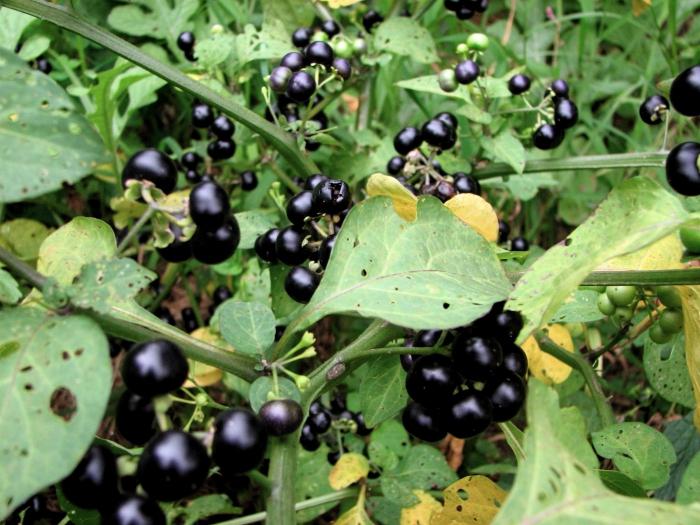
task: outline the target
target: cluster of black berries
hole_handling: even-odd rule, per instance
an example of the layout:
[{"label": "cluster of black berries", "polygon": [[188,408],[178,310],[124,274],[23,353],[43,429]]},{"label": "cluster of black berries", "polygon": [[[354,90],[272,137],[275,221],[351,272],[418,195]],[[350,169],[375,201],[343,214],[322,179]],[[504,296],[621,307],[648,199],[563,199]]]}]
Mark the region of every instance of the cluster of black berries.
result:
[{"label": "cluster of black berries", "polygon": [[177,39],[177,45],[180,50],[183,51],[185,57],[188,61],[193,62],[197,60],[194,54],[194,49],[196,41],[194,33],[188,31],[180,33]]},{"label": "cluster of black berries", "polygon": [[458,438],[474,437],[484,431],[491,422],[506,422],[518,414],[525,400],[526,388],[524,380],[527,370],[527,358],[522,349],[514,343],[523,325],[518,312],[503,310],[503,303],[497,303],[487,315],[470,325],[445,336],[438,330],[419,332],[412,343],[414,347],[431,347],[437,345],[442,337],[451,338],[451,356],[435,353],[419,357],[411,355],[402,356],[402,364],[407,371],[406,388],[413,401],[405,408],[402,419],[406,430],[417,438],[427,441],[436,441],[444,438],[448,432]]},{"label": "cluster of black berries", "polygon": [[[310,406],[309,415],[302,428],[300,438],[300,442],[303,448],[309,451],[316,451],[320,446],[321,442],[320,438],[330,430],[334,421],[344,421],[339,426],[347,429],[352,428],[360,436],[367,436],[372,432],[365,424],[364,418],[361,413],[348,410],[343,399],[339,397],[334,397],[332,401],[330,409],[326,408],[321,401],[317,400]],[[337,461],[337,457],[340,453],[340,450],[329,453],[329,461],[333,464]]]},{"label": "cluster of black berries", "polygon": [[[525,252],[529,251],[529,243],[523,236],[516,236],[510,240],[510,251],[520,251]],[[503,244],[507,243],[511,232],[510,226],[503,220],[499,218],[499,228],[498,243]]]},{"label": "cluster of black berries", "polygon": [[[303,190],[289,200],[286,207],[286,214],[291,225],[281,229],[270,229],[257,238],[255,244],[255,251],[262,260],[271,263],[280,262],[292,267],[285,280],[285,289],[288,295],[297,302],[308,303],[320,282],[321,274],[301,265],[309,259],[315,263],[317,270],[326,269],[336,239],[335,230],[342,222],[352,202],[350,189],[344,181],[328,178],[318,173],[307,179]],[[329,229],[328,233],[323,231],[318,222],[325,217]]]},{"label": "cluster of black berries", "polygon": [[449,11],[454,12],[456,17],[460,20],[467,20],[472,18],[477,12],[481,13],[485,12],[489,4],[489,0],[444,0],[444,7]]},{"label": "cluster of black berries", "polygon": [[[578,110],[576,105],[569,96],[569,85],[564,79],[557,79],[551,83],[545,95],[544,103],[550,108],[537,107],[547,118],[553,121],[539,124],[532,137],[533,143],[536,148],[544,150],[554,149],[563,142],[566,130],[574,126],[578,120]],[[531,83],[530,78],[523,74],[517,74],[509,79],[508,88],[513,95],[520,95],[525,93],[530,89]],[[540,121],[541,115],[537,116]]]},{"label": "cluster of black berries", "polygon": [[236,149],[236,145],[233,139],[233,135],[235,131],[235,125],[229,118],[224,115],[215,116],[211,107],[203,103],[196,103],[192,109],[192,123],[194,127],[203,129],[207,128],[214,138],[208,145],[207,150],[207,154],[212,160],[217,161],[230,159],[234,156]]}]

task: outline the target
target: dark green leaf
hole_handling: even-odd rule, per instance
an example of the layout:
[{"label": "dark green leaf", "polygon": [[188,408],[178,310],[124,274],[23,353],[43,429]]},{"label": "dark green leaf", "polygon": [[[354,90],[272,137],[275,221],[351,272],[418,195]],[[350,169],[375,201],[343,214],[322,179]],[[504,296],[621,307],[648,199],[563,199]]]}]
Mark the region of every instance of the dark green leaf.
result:
[{"label": "dark green leaf", "polygon": [[260,303],[252,302],[245,302],[227,301],[218,311],[220,331],[223,337],[229,343],[238,351],[247,354],[264,355],[267,349],[274,343],[275,333],[275,316],[269,307]]},{"label": "dark green leaf", "polygon": [[363,367],[362,383],[360,387],[361,405],[361,411],[368,427],[372,428],[395,415],[405,407],[408,398],[405,388],[406,373],[402,368],[399,358],[393,354],[385,356],[380,356],[370,359]]},{"label": "dark green leaf", "polygon": [[438,60],[435,45],[431,34],[417,21],[407,17],[391,17],[378,26],[374,35],[374,45],[379,50],[402,56],[409,56],[414,60],[423,63],[431,63]]},{"label": "dark green leaf", "polygon": [[692,409],[695,403],[691,381],[686,362],[686,356],[684,346],[685,339],[681,333],[669,342],[661,345],[655,343],[648,338],[645,343],[643,358],[644,370],[650,384],[658,394],[667,400]]}]

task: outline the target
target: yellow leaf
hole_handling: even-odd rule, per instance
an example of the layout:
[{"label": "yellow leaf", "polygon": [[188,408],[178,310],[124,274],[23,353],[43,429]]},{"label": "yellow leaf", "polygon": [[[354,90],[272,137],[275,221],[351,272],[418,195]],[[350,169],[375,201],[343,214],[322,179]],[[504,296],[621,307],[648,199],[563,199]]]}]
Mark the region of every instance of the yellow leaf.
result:
[{"label": "yellow leaf", "polygon": [[[530,371],[533,376],[547,384],[552,384],[561,383],[569,377],[572,368],[550,355],[542,352],[535,338],[531,336],[521,345],[528,358],[528,363]],[[545,328],[550,339],[568,351],[573,353],[574,349],[573,340],[569,331],[566,326],[558,324],[552,324]]]},{"label": "yellow leaf", "polygon": [[[195,361],[189,359],[190,376],[194,377],[195,382],[188,380],[183,387],[192,388],[198,385],[203,387],[213,385],[222,379],[222,371],[218,368]],[[203,327],[197,329],[190,334],[193,338],[210,343],[224,349],[228,349],[232,352],[235,350],[229,345],[218,335],[213,332],[207,327]]]},{"label": "yellow leaf", "polygon": [[682,264],[680,263],[683,253],[683,246],[677,232],[673,233],[638,251],[612,259],[597,269],[603,271],[640,270],[655,270],[664,269],[681,268]]},{"label": "yellow leaf", "polygon": [[330,7],[335,9],[352,5],[358,3],[363,0],[323,0],[328,3]]},{"label": "yellow leaf", "polygon": [[457,195],[446,202],[445,204],[458,218],[471,227],[489,241],[494,242],[498,240],[499,228],[498,217],[490,204],[480,196],[469,193]]},{"label": "yellow leaf", "polygon": [[339,490],[347,487],[359,481],[367,476],[370,468],[368,460],[360,454],[354,453],[346,453],[341,456],[331,470],[329,474],[329,484],[335,490]]},{"label": "yellow leaf", "polygon": [[652,5],[652,0],[632,0],[632,9],[634,16],[640,16],[647,9]]},{"label": "yellow leaf", "polygon": [[366,187],[366,190],[369,196],[386,196],[391,198],[396,213],[403,219],[409,221],[415,220],[417,215],[417,198],[394,177],[384,175],[380,173],[375,173],[369,177]]},{"label": "yellow leaf", "polygon": [[420,490],[415,490],[414,495],[421,501],[415,505],[401,510],[401,518],[400,525],[429,525],[434,514],[442,510],[442,505],[429,494]]},{"label": "yellow leaf", "polygon": [[700,286],[677,286],[681,296],[684,321],[685,348],[686,360],[696,402],[696,406],[694,414],[694,423],[697,429],[700,429]]},{"label": "yellow leaf", "polygon": [[487,477],[478,475],[465,477],[448,486],[443,492],[444,496],[444,508],[432,518],[430,525],[458,525],[462,524],[481,525],[489,525],[494,518],[506,497],[507,493]]},{"label": "yellow leaf", "polygon": [[365,493],[366,487],[362,485],[356,504],[340,516],[337,521],[334,522],[334,525],[373,525],[372,522],[366,512],[365,507]]}]

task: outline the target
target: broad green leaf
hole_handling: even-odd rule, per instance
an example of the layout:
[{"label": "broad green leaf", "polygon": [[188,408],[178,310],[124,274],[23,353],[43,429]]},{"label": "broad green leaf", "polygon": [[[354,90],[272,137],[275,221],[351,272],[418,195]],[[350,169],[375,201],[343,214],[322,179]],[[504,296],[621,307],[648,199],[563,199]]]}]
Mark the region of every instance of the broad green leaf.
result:
[{"label": "broad green leaf", "polygon": [[48,37],[41,35],[33,35],[23,43],[18,55],[25,61],[30,61],[35,59],[46,52],[49,48],[51,42]]},{"label": "broad green leaf", "polygon": [[695,399],[694,422],[696,428],[700,429],[700,318],[700,286],[683,286],[678,288],[681,294],[683,315],[684,323],[683,328],[685,343],[685,349],[686,361]]},{"label": "broad green leaf", "polygon": [[695,407],[695,401],[691,382],[687,367],[684,346],[685,337],[681,334],[674,337],[670,342],[659,345],[647,338],[644,347],[643,361],[645,374],[650,384],[658,394],[667,400],[689,408]]},{"label": "broad green leaf", "polygon": [[[257,413],[262,405],[273,397],[274,384],[273,379],[268,376],[262,376],[255,380],[250,386],[248,395],[250,403],[252,409]],[[301,394],[293,381],[283,377],[278,377],[278,393],[280,398],[284,398],[291,399],[301,403]]]},{"label": "broad green leaf", "polygon": [[360,387],[360,395],[361,411],[368,428],[372,428],[395,415],[405,407],[408,398],[405,388],[406,373],[403,369],[399,359],[394,355],[373,357],[363,366],[362,381]]},{"label": "broad green leaf", "polygon": [[236,37],[228,33],[216,33],[205,39],[200,40],[196,42],[195,51],[198,62],[206,69],[210,69],[226,61],[233,52],[236,44]]},{"label": "broad green leaf", "polygon": [[658,183],[643,177],[637,177],[625,181],[609,195],[592,217],[570,234],[565,243],[554,246],[535,262],[519,281],[510,297],[507,308],[522,312],[526,323],[520,334],[520,342],[544,322],[553,316],[561,305],[591,271],[612,258],[636,251],[668,234],[686,221],[688,215],[678,198],[663,189]]},{"label": "broad green leaf", "polygon": [[588,440],[587,435],[586,423],[579,409],[574,406],[560,408],[559,416],[560,420],[555,429],[556,436],[563,445],[578,458],[578,460],[590,469],[594,469],[598,468],[599,464],[598,460]]},{"label": "broad green leaf", "polygon": [[359,453],[343,453],[333,467],[329,474],[329,485],[335,490],[340,490],[348,487],[366,477],[370,468],[368,459]]},{"label": "broad green leaf", "polygon": [[[269,275],[270,273],[271,301],[271,307],[277,319],[281,320],[295,317],[296,312],[300,311],[301,305],[289,297],[284,288],[284,282],[289,271],[289,268],[280,264],[270,265]],[[286,323],[280,322],[281,326]]]},{"label": "broad green leaf", "polygon": [[282,21],[289,37],[294,30],[300,27],[307,27],[311,25],[316,15],[313,4],[305,0],[262,0],[264,21],[268,22],[277,20]]},{"label": "broad green leaf", "polygon": [[696,454],[688,464],[683,475],[677,494],[676,501],[680,504],[687,504],[700,502],[700,454]]},{"label": "broad green leaf", "polygon": [[597,306],[597,301],[599,296],[598,292],[590,290],[577,290],[573,294],[566,298],[564,302],[548,322],[553,323],[577,323],[575,322],[588,323],[597,321],[605,317],[600,311]]},{"label": "broad green leaf", "polygon": [[522,175],[525,165],[525,149],[520,141],[512,135],[510,131],[504,131],[493,138],[486,136],[481,136],[481,144],[493,160],[503,162],[511,166],[517,174]]},{"label": "broad green leaf", "polygon": [[392,17],[384,21],[375,30],[373,42],[377,50],[391,53],[397,55],[410,57],[416,61],[428,64],[438,60],[434,41],[430,32],[417,21],[408,17]]},{"label": "broad green leaf", "polygon": [[[313,452],[309,452],[299,447],[295,477],[294,488],[295,501],[302,501],[334,492],[329,483],[328,478],[331,468],[326,456],[330,449],[323,443],[320,448]],[[297,519],[299,523],[306,523],[323,514],[334,507],[337,503],[329,503],[297,512]]]},{"label": "broad green leaf", "polygon": [[9,51],[0,48],[0,135],[4,149],[3,161],[0,167],[0,202],[17,202],[60,189],[64,183],[73,183],[93,172],[97,165],[105,161],[106,153],[100,138],[84,117],[76,112],[72,101],[62,88],[47,75],[29,68],[26,63]]},{"label": "broad green leaf", "polygon": [[188,502],[187,506],[181,506],[173,507],[168,514],[168,523],[181,522],[185,525],[192,525],[209,517],[225,515],[238,515],[242,513],[242,509],[232,504],[228,496],[224,494],[209,494],[195,498]]},{"label": "broad green leaf", "polygon": [[[474,122],[487,125],[491,123],[492,119],[491,115],[470,101],[466,101],[466,104],[462,105],[457,111],[457,114],[465,116],[468,119]],[[457,98],[468,98],[470,97],[461,96]]]},{"label": "broad green leaf", "polygon": [[486,525],[490,523],[498,512],[507,496],[506,492],[487,477],[483,476],[467,476],[457,481],[443,490],[444,500],[443,508],[429,521],[430,525],[452,525],[456,523],[471,523],[479,525]]},{"label": "broad green leaf", "polygon": [[607,488],[618,494],[631,497],[646,498],[647,494],[645,490],[641,488],[638,484],[626,475],[621,472],[613,470],[597,470],[600,478]]},{"label": "broad green leaf", "polygon": [[419,198],[417,219],[413,222],[405,222],[394,212],[390,198],[374,197],[355,206],[349,214],[337,239],[328,267],[317,291],[295,322],[296,330],[304,329],[323,317],[334,313],[351,312],[367,317],[378,317],[398,325],[414,329],[449,328],[465,325],[485,314],[493,303],[503,299],[509,293],[510,285],[491,245],[484,238],[462,222],[434,197]]},{"label": "broad green leaf", "polygon": [[20,40],[21,36],[24,31],[32,22],[38,20],[34,17],[9,8],[0,8],[0,47],[1,47],[13,52]]},{"label": "broad green leaf", "polygon": [[[439,85],[437,75],[428,75],[400,81],[394,85],[400,88],[439,95],[445,97],[459,99],[471,105],[471,98],[466,87],[461,86],[456,90],[452,92],[445,92]],[[461,114],[465,114],[462,110],[457,112]],[[484,120],[485,116],[480,118]]]},{"label": "broad green leaf", "polygon": [[262,210],[246,211],[234,214],[241,231],[241,240],[239,244],[239,249],[252,249],[258,236],[264,233],[270,229],[276,227],[276,212]]},{"label": "broad green leaf", "polygon": [[88,318],[79,316],[55,316],[37,308],[14,308],[0,311],[0,434],[3,438],[0,453],[0,519],[6,517],[13,509],[35,493],[69,474],[88,448],[104,414],[112,383],[112,372],[107,340],[98,325]]},{"label": "broad green leaf", "polygon": [[15,304],[23,297],[18,284],[12,275],[3,269],[0,269],[0,302],[7,304]]},{"label": "broad green leaf", "polygon": [[492,187],[507,189],[513,198],[519,199],[525,201],[533,199],[541,188],[558,188],[561,184],[560,180],[547,173],[529,173],[518,176],[513,175],[505,177],[498,177],[491,179],[483,180],[482,185],[487,188]]},{"label": "broad green leaf", "polygon": [[398,455],[386,445],[380,442],[372,441],[367,448],[368,455],[371,462],[383,470],[393,470],[398,465],[399,461]]},{"label": "broad green leaf", "polygon": [[262,356],[274,342],[275,334],[275,316],[270,308],[260,303],[250,302],[227,301],[219,310],[219,324],[221,333],[225,340],[229,343],[239,352]]},{"label": "broad green leaf", "polygon": [[122,258],[90,263],[82,267],[81,271],[68,291],[72,304],[80,308],[91,309],[103,314],[109,312],[112,305],[124,302],[133,298],[152,281],[156,278],[156,274],[145,268],[129,258]]},{"label": "broad green leaf", "polygon": [[24,261],[32,263],[38,258],[40,246],[49,234],[51,230],[39,222],[31,219],[20,218],[3,223],[0,227],[0,244],[12,252],[16,256]]},{"label": "broad green leaf", "polygon": [[121,5],[113,8],[107,19],[109,25],[117,31],[133,36],[146,36],[154,38],[164,38],[174,42],[179,34],[185,29],[188,20],[197,10],[199,6],[199,0],[137,0],[126,5]]},{"label": "broad green leaf", "polygon": [[655,497],[664,500],[671,500],[675,499],[678,488],[688,464],[700,451],[700,434],[693,424],[693,413],[690,413],[682,419],[669,422],[664,431],[664,435],[669,439],[676,453],[677,460],[671,467],[669,480],[664,486],[655,491]]},{"label": "broad green leaf", "polygon": [[508,497],[492,525],[520,525],[537,523],[544,525],[568,525],[572,524],[601,525],[617,523],[628,523],[638,525],[657,525],[661,523],[673,523],[677,525],[690,525],[700,521],[700,509],[675,505],[653,500],[624,497],[608,490],[595,472],[581,463],[571,451],[559,441],[554,430],[560,422],[558,397],[555,391],[535,379],[529,381],[527,403],[528,427],[525,433],[525,447],[526,459],[520,463],[514,484]]},{"label": "broad green leaf", "polygon": [[283,23],[279,20],[272,20],[266,19],[260,32],[251,24],[246,25],[243,32],[236,35],[235,46],[235,57],[241,65],[256,60],[265,60],[278,59],[289,51],[289,40],[285,32]]},{"label": "broad green leaf", "polygon": [[382,423],[372,432],[370,445],[375,444],[381,445],[392,451],[398,458],[404,457],[411,449],[409,435],[401,423],[395,420],[391,419]]}]

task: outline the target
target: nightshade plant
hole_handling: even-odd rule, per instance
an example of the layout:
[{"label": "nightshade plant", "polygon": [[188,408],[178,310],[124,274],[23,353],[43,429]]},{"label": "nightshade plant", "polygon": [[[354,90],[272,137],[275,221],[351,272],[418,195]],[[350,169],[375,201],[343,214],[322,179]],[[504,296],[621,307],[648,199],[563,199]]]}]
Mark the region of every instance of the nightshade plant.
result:
[{"label": "nightshade plant", "polygon": [[435,0],[87,1],[0,0],[0,519],[7,523],[144,524],[441,524],[700,523],[700,267],[700,148],[696,118],[700,113],[700,34],[693,2],[580,2]]}]

